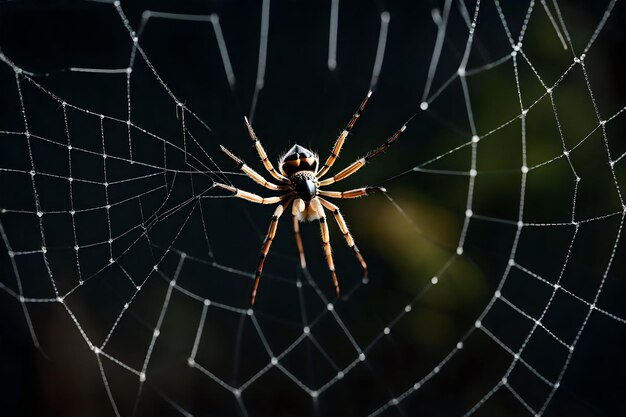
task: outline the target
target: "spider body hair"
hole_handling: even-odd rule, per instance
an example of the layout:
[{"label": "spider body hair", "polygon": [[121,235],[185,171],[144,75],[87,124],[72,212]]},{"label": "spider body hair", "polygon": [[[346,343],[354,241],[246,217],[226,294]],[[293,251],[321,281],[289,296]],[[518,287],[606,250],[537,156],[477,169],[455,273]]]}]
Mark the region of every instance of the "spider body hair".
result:
[{"label": "spider body hair", "polygon": [[324,215],[323,208],[318,198],[316,196],[308,202],[306,202],[301,199],[296,199],[293,204],[294,204],[294,211],[298,221],[301,222],[307,222],[321,219]]}]

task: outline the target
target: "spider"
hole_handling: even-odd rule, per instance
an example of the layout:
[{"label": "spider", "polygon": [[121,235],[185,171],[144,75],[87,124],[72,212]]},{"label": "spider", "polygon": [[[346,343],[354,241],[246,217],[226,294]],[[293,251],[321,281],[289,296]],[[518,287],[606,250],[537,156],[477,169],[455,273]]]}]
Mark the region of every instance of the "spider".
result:
[{"label": "spider", "polygon": [[323,176],[328,172],[335,162],[348,135],[363,111],[372,94],[370,90],[349,122],[337,139],[329,156],[323,166],[318,170],[319,156],[308,149],[296,144],[278,159],[280,173],[275,170],[247,118],[244,119],[249,135],[265,168],[280,184],[272,183],[251,168],[241,159],[220,144],[221,150],[237,164],[237,168],[263,187],[276,191],[286,191],[284,194],[266,198],[216,181],[214,185],[231,193],[236,197],[260,204],[278,204],[271,219],[268,232],[261,249],[261,254],[256,271],[251,293],[251,305],[254,304],[265,260],[275,235],[279,219],[291,203],[294,234],[301,267],[306,269],[306,263],[303,246],[299,230],[299,222],[319,220],[325,256],[337,296],[339,295],[339,285],[332,256],[325,209],[332,213],[348,245],[352,249],[366,276],[368,272],[367,266],[356,244],[338,207],[323,197],[340,199],[355,198],[378,192],[386,192],[384,187],[366,187],[345,191],[327,191],[320,188],[340,181],[352,175],[364,166],[370,160],[386,151],[397,139],[406,128],[406,123],[381,145],[333,176],[322,180]]}]

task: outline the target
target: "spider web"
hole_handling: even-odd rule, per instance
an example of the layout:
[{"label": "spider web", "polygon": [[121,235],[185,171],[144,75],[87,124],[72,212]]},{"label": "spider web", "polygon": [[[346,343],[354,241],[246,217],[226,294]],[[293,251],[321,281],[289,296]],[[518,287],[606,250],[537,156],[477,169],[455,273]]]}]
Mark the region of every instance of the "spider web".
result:
[{"label": "spider web", "polygon": [[[622,229],[626,212],[623,196],[623,97],[614,97],[606,69],[622,9],[612,1],[582,11],[552,0],[513,5],[498,1],[446,1],[430,5],[352,5],[334,0],[324,5],[296,5],[265,1],[258,4],[199,9],[92,2],[51,10],[4,5],[1,65],[4,98],[0,129],[0,235],[2,239],[3,341],[18,364],[46,359],[33,373],[11,371],[3,394],[11,408],[75,415],[304,415],[503,415],[588,415],[593,411],[620,413],[620,370],[624,330]],[[252,166],[259,166],[240,117],[247,113],[270,157],[305,136],[323,157],[369,87],[376,91],[336,165],[341,167],[378,144],[406,122],[407,129],[397,144],[347,184],[385,184],[388,194],[341,204],[370,267],[371,277],[364,279],[338,233],[332,240],[344,295],[335,300],[315,227],[302,226],[309,269],[301,271],[288,227],[282,223],[268,259],[254,311],[247,306],[252,275],[270,211],[220,194],[212,181],[221,181],[267,195],[231,169],[217,146],[227,144]],[[36,49],[50,33],[44,30],[19,44],[22,21],[46,28],[47,13],[67,24],[56,41],[62,48]],[[26,399],[38,385],[46,400],[36,406]]]}]

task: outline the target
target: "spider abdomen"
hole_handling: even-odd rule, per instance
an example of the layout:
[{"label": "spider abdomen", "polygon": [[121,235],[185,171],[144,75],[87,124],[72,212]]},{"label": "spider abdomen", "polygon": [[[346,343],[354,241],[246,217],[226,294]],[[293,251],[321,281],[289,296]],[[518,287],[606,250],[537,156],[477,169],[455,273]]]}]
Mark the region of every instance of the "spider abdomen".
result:
[{"label": "spider abdomen", "polygon": [[306,202],[310,202],[315,196],[317,192],[317,182],[314,171],[299,171],[291,176],[291,180],[297,197],[301,199]]}]

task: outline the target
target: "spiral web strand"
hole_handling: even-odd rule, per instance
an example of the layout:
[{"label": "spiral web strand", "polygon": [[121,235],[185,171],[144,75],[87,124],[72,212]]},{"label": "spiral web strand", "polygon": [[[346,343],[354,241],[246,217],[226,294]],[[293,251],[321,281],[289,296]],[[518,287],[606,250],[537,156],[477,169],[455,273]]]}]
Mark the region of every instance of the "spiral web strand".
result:
[{"label": "spiral web strand", "polygon": [[[215,177],[228,182],[238,174],[222,170],[218,165],[220,158],[205,151],[192,123],[208,133],[213,130],[169,88],[141,45],[145,30],[156,19],[207,24],[212,28],[229,88],[234,90],[238,83],[218,14],[192,15],[146,10],[136,31],[131,26],[119,1],[98,6],[114,9],[128,34],[131,51],[127,67],[114,69],[68,67],[70,73],[87,73],[125,79],[127,116],[125,120],[72,104],[38,81],[42,75],[21,68],[2,52],[0,62],[14,73],[14,84],[24,129],[0,132],[1,141],[19,141],[25,146],[27,167],[0,167],[0,174],[6,182],[18,177],[29,180],[34,204],[29,208],[15,208],[3,197],[0,201],[0,234],[9,257],[12,276],[1,279],[0,288],[19,303],[35,347],[40,345],[29,311],[34,304],[55,303],[61,304],[96,361],[114,415],[127,415],[119,406],[106,366],[115,366],[138,379],[135,411],[150,380],[155,354],[174,295],[181,295],[199,307],[195,336],[189,341],[186,365],[203,376],[208,384],[231,394],[242,416],[256,415],[246,407],[245,393],[271,371],[278,371],[316,403],[353,373],[370,365],[368,355],[407,317],[427,293],[440,284],[453,264],[464,257],[466,241],[475,222],[487,222],[514,229],[508,260],[493,294],[472,325],[426,374],[412,376],[413,382],[400,391],[388,387],[388,398],[368,413],[374,417],[394,408],[402,415],[405,401],[429,384],[462,352],[469,339],[480,333],[493,341],[508,355],[509,365],[499,379],[464,415],[473,415],[499,391],[507,391],[531,416],[543,415],[560,385],[592,315],[602,315],[622,326],[626,319],[602,307],[600,297],[611,272],[621,240],[626,208],[616,170],[626,153],[613,157],[607,127],[622,116],[626,106],[609,115],[600,113],[585,60],[612,16],[616,1],[610,2],[583,50],[577,50],[557,1],[529,1],[519,33],[513,33],[499,0],[492,0],[502,27],[491,29],[505,32],[511,52],[479,67],[468,67],[476,42],[475,34],[487,2],[478,0],[474,5],[446,0],[441,10],[433,9],[436,37],[422,95],[416,106],[420,112],[430,112],[440,96],[453,89],[461,92],[471,135],[465,141],[387,180],[418,174],[467,177],[466,205],[457,246],[430,281],[406,303],[397,307],[395,314],[368,342],[359,341],[337,307],[342,300],[331,301],[306,269],[295,280],[271,274],[263,278],[296,288],[300,305],[300,334],[277,351],[254,310],[203,296],[179,282],[189,265],[204,265],[246,281],[253,278],[249,271],[219,262],[213,251],[217,241],[206,222],[208,204],[220,197],[210,184]],[[516,219],[503,219],[475,212],[475,186],[482,172],[477,163],[482,143],[518,123],[522,158]],[[203,337],[211,311],[219,311],[251,324],[262,347],[265,364],[248,379],[234,383],[222,378],[198,359],[206,341]],[[542,169],[565,159],[570,169],[573,187],[571,217],[559,222],[536,222],[525,216],[528,177]],[[595,217],[582,218],[577,215],[579,184],[585,180],[572,156],[595,134],[600,134],[618,205]],[[565,278],[581,229],[591,224],[610,221],[615,225],[610,252],[605,255],[602,274],[590,298],[566,287]],[[181,140],[173,141],[135,123],[131,94],[137,62],[145,64],[176,109]],[[154,322],[143,322],[151,334],[148,344],[140,348],[143,360],[137,366],[108,349],[135,300],[151,281],[162,281],[168,285]],[[515,83],[519,109],[516,115],[498,126],[479,126],[472,105],[471,84],[473,77],[508,66]],[[86,331],[81,314],[72,307],[72,298],[102,276],[113,273],[123,277],[132,289],[125,297],[111,326],[99,337]],[[557,277],[543,276],[516,258],[524,230],[533,229],[568,229],[571,237]],[[536,62],[531,61],[523,46],[529,22],[541,13],[548,17],[554,35],[571,55],[570,62],[553,84],[545,81]],[[565,112],[556,102],[554,93],[574,72],[583,76],[585,92],[593,103],[596,125],[568,147],[561,121]],[[527,119],[541,103],[549,103],[563,153],[529,166],[527,155]],[[59,248],[49,245],[49,223],[63,216],[68,221],[77,281],[61,285],[49,254]],[[283,364],[290,353],[309,342],[334,369],[335,375],[316,387]],[[51,138],[31,129],[31,106],[25,88],[55,103],[64,127],[65,138]],[[537,315],[522,308],[506,293],[511,273],[520,272],[551,292]],[[265,82],[272,2],[264,0],[261,5],[258,65],[248,118],[253,120]],[[554,378],[525,359],[526,348],[539,332],[566,353]],[[556,297],[565,295],[587,312],[576,324],[575,336],[570,339],[544,321]],[[465,44],[456,73],[442,75],[439,64],[453,14],[459,14],[467,28]],[[496,305],[518,316],[516,320],[530,325],[520,346],[510,345],[486,324]],[[351,348],[349,362],[337,362],[313,334],[316,326],[326,326],[330,319]],[[375,89],[384,64],[388,33],[394,26],[393,15],[382,10],[370,86]],[[6,225],[15,216],[25,216],[36,223],[38,243],[18,250]],[[203,259],[177,248],[177,240],[192,219],[199,219],[207,255]],[[32,149],[44,143],[68,157],[67,175],[48,172],[38,166]],[[342,4],[333,0],[329,7],[328,70],[334,72],[342,56],[337,44]],[[41,178],[67,182],[69,210],[48,210],[43,198]],[[48,279],[48,297],[31,296],[24,286],[24,263],[36,258],[43,263],[47,276],[36,276],[38,282]],[[547,389],[539,403],[532,403],[511,381],[512,374],[522,367]],[[73,121],[78,117],[98,124],[101,148],[96,150],[83,147],[72,134]],[[81,216],[94,212],[106,218],[104,240],[86,243],[80,239]],[[153,252],[152,267],[142,275],[126,269],[124,257],[146,241]],[[72,160],[87,157],[101,159],[102,170],[97,179],[81,178],[72,171]],[[104,191],[104,204],[84,208],[75,202],[77,185]],[[167,246],[151,241],[151,231],[182,213]],[[539,97],[530,97],[520,85],[521,66],[528,67],[544,91]],[[469,149],[469,170],[438,169],[438,162]],[[142,220],[119,232],[114,215],[132,206],[140,211]],[[138,153],[138,136],[162,148],[162,160],[144,160]],[[107,260],[87,267],[81,255],[90,248],[106,248]],[[119,127],[127,132],[126,155],[108,150]],[[324,308],[313,313],[304,307],[304,291],[310,288]],[[110,162],[134,167],[136,175],[118,178],[107,167]],[[386,199],[408,223],[423,233],[390,192]],[[181,415],[193,414],[162,391],[159,396]],[[188,179],[192,194],[176,201],[175,187]],[[162,195],[160,207],[144,208],[147,196]],[[114,197],[113,189],[129,186],[132,194],[124,198]],[[347,291],[346,302],[368,282],[366,278]],[[161,266],[175,258],[173,272]],[[186,169],[173,161],[183,157]],[[411,135],[412,117],[405,134]]]}]

